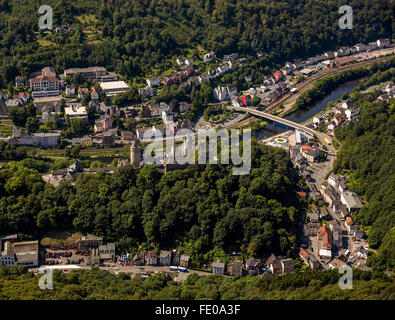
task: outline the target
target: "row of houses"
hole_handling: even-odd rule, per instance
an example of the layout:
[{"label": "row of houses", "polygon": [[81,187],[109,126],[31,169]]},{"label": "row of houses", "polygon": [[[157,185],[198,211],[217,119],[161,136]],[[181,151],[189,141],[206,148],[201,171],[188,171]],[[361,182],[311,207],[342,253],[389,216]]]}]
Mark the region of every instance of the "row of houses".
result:
[{"label": "row of houses", "polygon": [[242,261],[232,261],[227,265],[220,260],[215,261],[212,265],[212,273],[221,275],[228,274],[232,276],[255,275],[259,274],[259,273],[276,275],[277,274],[285,274],[289,273],[294,272],[294,263],[292,259],[280,259],[272,254],[267,260],[264,265],[260,259],[251,258],[246,260],[244,265]]},{"label": "row of houses", "polygon": [[141,252],[137,253],[131,260],[132,264],[140,266],[144,265],[155,266],[159,265],[166,266],[172,266],[170,265],[178,266],[186,268],[189,268],[190,262],[190,256],[185,254],[181,254],[175,250],[171,251],[163,250],[159,252],[159,254],[155,251],[151,251]]}]

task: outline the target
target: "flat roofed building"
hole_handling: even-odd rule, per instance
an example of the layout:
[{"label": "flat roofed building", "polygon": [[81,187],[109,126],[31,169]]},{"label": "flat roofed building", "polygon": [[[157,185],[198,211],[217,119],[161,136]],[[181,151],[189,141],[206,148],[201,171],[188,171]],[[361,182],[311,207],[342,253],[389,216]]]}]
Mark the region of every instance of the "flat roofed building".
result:
[{"label": "flat roofed building", "polygon": [[129,85],[126,82],[122,81],[112,81],[108,82],[100,82],[100,86],[103,91],[104,93],[105,91],[106,96],[113,96],[120,93],[127,91],[129,89]]},{"label": "flat roofed building", "polygon": [[96,248],[103,244],[103,238],[92,235],[87,235],[86,237],[82,237],[78,240],[80,249],[87,249]]},{"label": "flat roofed building", "polygon": [[13,244],[13,250],[15,254],[16,258],[16,261],[18,265],[24,265],[32,267],[37,266],[38,266],[39,254],[39,242],[37,241],[27,241],[25,242],[17,242]]},{"label": "flat roofed building", "polygon": [[99,245],[99,250],[100,260],[113,260],[115,257],[115,243],[109,243],[105,245]]},{"label": "flat roofed building", "polygon": [[66,122],[69,123],[70,123],[71,119],[73,119],[77,118],[81,119],[85,122],[89,121],[88,120],[88,116],[87,112],[86,107],[85,107],[78,105],[71,105],[67,107],[65,107],[65,114]]},{"label": "flat roofed building", "polygon": [[107,72],[106,68],[102,67],[89,67],[87,68],[72,68],[64,70],[64,76],[67,77],[71,77],[78,73],[84,76],[85,77],[83,78],[96,80],[104,82],[110,81],[114,81],[118,80],[118,78],[116,74],[112,72]]},{"label": "flat roofed building", "polygon": [[3,243],[10,242],[17,242],[18,238],[17,234],[6,234],[8,235],[4,235],[0,236],[0,253],[3,249]]},{"label": "flat roofed building", "polygon": [[351,212],[353,212],[359,210],[363,206],[358,196],[354,192],[345,190],[341,195],[341,202],[346,206],[348,211]]}]

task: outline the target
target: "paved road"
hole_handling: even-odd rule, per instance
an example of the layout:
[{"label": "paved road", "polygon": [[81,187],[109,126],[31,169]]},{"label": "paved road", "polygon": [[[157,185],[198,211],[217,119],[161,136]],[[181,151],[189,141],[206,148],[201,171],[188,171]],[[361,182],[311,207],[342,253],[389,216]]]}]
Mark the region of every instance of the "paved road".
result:
[{"label": "paved road", "polygon": [[[106,267],[100,267],[100,269],[107,270],[114,273],[120,272],[131,273],[136,274],[134,273],[163,272],[171,272],[176,273],[178,272],[171,271],[169,267],[170,266],[123,266],[117,263],[116,262],[115,267],[104,266]],[[213,275],[211,274],[213,273],[196,270],[188,269],[188,272],[185,274],[192,274],[192,273],[200,275]],[[117,270],[114,269],[117,268]]]}]

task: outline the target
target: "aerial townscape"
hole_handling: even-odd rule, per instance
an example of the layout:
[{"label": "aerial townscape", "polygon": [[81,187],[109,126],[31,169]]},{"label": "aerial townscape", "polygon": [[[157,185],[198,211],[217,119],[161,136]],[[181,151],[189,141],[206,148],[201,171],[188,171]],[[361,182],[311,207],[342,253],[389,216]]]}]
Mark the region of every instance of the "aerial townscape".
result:
[{"label": "aerial townscape", "polygon": [[[17,1],[0,1],[0,62],[0,300],[95,300],[144,299],[162,300],[317,299],[395,299],[394,256],[395,227],[394,214],[394,167],[395,43],[392,37],[392,1],[351,1],[358,24],[353,30],[341,30],[338,25],[340,1],[196,1],[192,0],[146,1],[52,1],[54,28],[39,30],[38,16],[27,11],[38,12],[37,4],[22,5]],[[201,155],[196,144],[189,149],[187,135],[196,138],[202,131],[224,144],[220,131],[252,132],[251,140],[241,142],[240,151],[251,145],[251,170],[245,175],[231,174],[236,164],[224,164],[215,156],[216,163],[178,162],[170,161],[178,153],[185,157],[190,153],[197,159]],[[353,270],[353,290],[343,290],[338,283],[343,270]],[[54,272],[54,290],[43,290],[37,283],[44,272]],[[156,161],[148,164],[144,158],[156,140],[162,144],[150,153]]]}]

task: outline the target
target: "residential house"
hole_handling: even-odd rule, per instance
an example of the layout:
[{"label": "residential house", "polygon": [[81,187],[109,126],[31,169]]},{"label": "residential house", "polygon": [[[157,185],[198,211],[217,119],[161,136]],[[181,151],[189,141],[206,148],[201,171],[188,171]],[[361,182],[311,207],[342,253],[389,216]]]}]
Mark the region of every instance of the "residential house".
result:
[{"label": "residential house", "polygon": [[355,251],[358,258],[359,257],[361,259],[367,259],[368,255],[368,250],[361,246],[360,248]]},{"label": "residential house", "polygon": [[318,223],[319,221],[318,216],[319,215],[315,213],[311,213],[307,215],[309,216],[308,217],[311,223]]},{"label": "residential house", "polygon": [[362,52],[367,51],[367,46],[364,44],[360,43],[358,44],[357,44],[354,46],[357,51],[358,52]]},{"label": "residential house", "polygon": [[328,178],[327,180],[328,184],[334,188],[335,190],[340,182],[340,178],[336,175],[332,173],[331,173]]},{"label": "residential house", "polygon": [[390,46],[391,42],[389,38],[385,38],[387,39],[378,39],[377,42],[377,47],[382,48],[386,48]]},{"label": "residential house", "polygon": [[333,260],[329,262],[328,267],[329,265],[329,269],[339,269],[348,265],[343,261],[337,258],[336,258],[334,259]]},{"label": "residential house", "polygon": [[166,86],[169,86],[173,84],[177,84],[179,82],[176,76],[174,74],[173,76],[167,77],[162,78],[161,83]]},{"label": "residential house", "polygon": [[232,261],[228,266],[228,273],[232,276],[242,276],[243,272],[243,265],[241,261]]},{"label": "residential house", "polygon": [[223,57],[223,61],[228,61],[233,59],[237,59],[239,55],[238,53],[231,53],[233,54],[225,55]]},{"label": "residential house", "polygon": [[24,105],[23,101],[20,99],[9,99],[5,101],[5,104],[8,109],[11,108],[16,107],[20,107]]},{"label": "residential house", "polygon": [[281,274],[283,270],[283,266],[281,262],[277,260],[278,261],[274,261],[271,263],[269,268],[272,274]]},{"label": "residential house", "polygon": [[113,146],[115,143],[115,137],[113,132],[106,132],[102,133],[102,142],[104,146]]},{"label": "residential house", "polygon": [[321,264],[320,263],[315,256],[311,254],[310,256],[309,254],[309,263],[310,269],[315,270],[317,270],[321,268]]},{"label": "residential house", "polygon": [[344,223],[346,228],[349,233],[350,233],[351,229],[352,224],[353,226],[353,221],[351,217],[347,217]]},{"label": "residential house", "polygon": [[171,262],[171,251],[166,251],[162,250],[160,253],[160,264],[164,266],[170,266]]},{"label": "residential house", "polygon": [[15,85],[17,88],[22,87],[26,86],[25,85],[25,80],[23,76],[16,76],[15,79]]},{"label": "residential house", "polygon": [[99,249],[100,262],[105,261],[114,261],[115,257],[115,243],[108,243],[104,245],[99,245],[98,251]]},{"label": "residential house", "polygon": [[140,252],[136,254],[132,259],[132,265],[136,265],[140,266],[144,265],[145,261],[144,257],[144,253]]},{"label": "residential house", "polygon": [[93,87],[90,94],[92,100],[99,100],[99,95],[95,87]]},{"label": "residential house", "polygon": [[150,79],[146,79],[147,86],[152,87],[159,86],[160,84],[160,79],[158,78],[148,78]]},{"label": "residential house", "polygon": [[279,70],[275,72],[274,71],[273,76],[274,78],[276,82],[277,82],[281,81],[284,77],[284,74]]},{"label": "residential house", "polygon": [[163,110],[162,113],[162,119],[165,125],[167,125],[171,122],[173,122],[173,113],[169,110]]},{"label": "residential house", "polygon": [[330,261],[332,257],[332,251],[329,249],[319,249],[318,254],[319,258],[327,262],[328,261]]},{"label": "residential house", "polygon": [[19,94],[18,92],[17,98],[18,96],[18,100],[19,98],[25,106],[28,102],[30,98],[30,97],[29,93],[25,92],[20,92]]},{"label": "residential house", "polygon": [[111,117],[107,115],[103,115],[105,116],[101,116],[99,119],[95,120],[94,128],[94,132],[97,133],[105,132],[111,128],[112,128],[113,122]]},{"label": "residential house", "polygon": [[358,240],[362,239],[363,235],[363,230],[359,227],[356,225],[351,225],[350,227],[349,234],[353,236]]},{"label": "residential house", "polygon": [[219,260],[218,260],[212,264],[212,269],[214,274],[216,274],[223,275],[224,273],[225,267],[225,263]]},{"label": "residential house", "polygon": [[186,102],[180,102],[179,107],[179,112],[182,113],[186,112],[190,110],[190,104]]},{"label": "residential house", "polygon": [[179,263],[181,267],[183,267],[188,268],[189,266],[190,260],[190,256],[186,255],[181,255]]},{"label": "residential house", "polygon": [[358,117],[360,113],[359,109],[357,108],[353,108],[355,109],[347,110],[346,109],[345,114],[346,116],[348,121],[350,121]]},{"label": "residential house", "polygon": [[302,146],[302,151],[301,153],[302,155],[307,161],[312,162],[316,161],[318,158],[318,153],[317,149],[315,149],[309,146]]},{"label": "residential house", "polygon": [[311,209],[313,214],[317,214],[317,216],[320,212],[320,211],[317,206],[316,204],[312,204]]},{"label": "residential house", "polygon": [[258,273],[261,263],[260,259],[249,259],[247,260],[246,261],[246,269],[248,273],[248,274],[253,275]]},{"label": "residential house", "polygon": [[138,92],[139,96],[144,98],[148,97],[152,97],[154,94],[154,92],[151,86],[145,86],[147,87],[138,89]]},{"label": "residential house", "polygon": [[89,89],[87,88],[83,88],[79,87],[78,90],[78,99],[82,100],[81,99],[85,96],[83,95],[88,95],[89,93]]},{"label": "residential house", "polygon": [[332,236],[330,230],[324,225],[320,227],[317,232],[317,250],[318,250],[320,255],[321,255],[320,250],[322,249],[331,251],[332,245]]},{"label": "residential house", "polygon": [[324,201],[330,206],[328,207],[332,207],[334,201],[338,199],[337,198],[333,192],[328,188],[324,190],[323,195]]},{"label": "residential house", "polygon": [[222,101],[229,100],[232,96],[237,94],[237,90],[236,87],[232,86],[229,86],[225,87],[218,87],[214,89],[214,98],[219,101]]},{"label": "residential house", "polygon": [[171,262],[171,264],[174,266],[178,266],[180,262],[180,253],[178,251],[174,250],[173,251]]},{"label": "residential house", "polygon": [[294,263],[292,259],[282,259],[280,261],[282,268],[282,274],[286,274],[289,273],[294,272]]},{"label": "residential house", "polygon": [[8,110],[9,108],[6,103],[0,100],[0,116],[8,116]]},{"label": "residential house", "polygon": [[75,87],[68,85],[66,85],[65,90],[66,95],[69,96],[75,95]]},{"label": "residential house", "polygon": [[306,251],[305,249],[301,248],[300,249],[299,255],[300,257],[306,265],[310,267],[310,269],[315,270],[320,269],[321,264],[319,262],[314,255],[311,254]]},{"label": "residential house", "polygon": [[332,232],[332,242],[333,246],[338,248],[338,249],[342,248],[342,229],[340,225],[334,220],[332,220],[330,224],[330,229]]},{"label": "residential house", "polygon": [[134,138],[134,133],[131,131],[121,131],[121,137],[123,141],[132,141]]},{"label": "residential house", "polygon": [[210,62],[215,58],[215,54],[214,52],[210,52],[210,53],[205,54],[203,60],[205,62]]},{"label": "residential house", "polygon": [[334,54],[335,57],[340,57],[349,55],[351,52],[351,51],[350,47],[340,47]]},{"label": "residential house", "polygon": [[278,259],[274,254],[271,254],[269,258],[267,259],[265,264],[266,268],[269,268],[271,263],[272,263],[279,260]]},{"label": "residential house", "polygon": [[154,251],[147,251],[149,252],[145,252],[145,261],[146,265],[153,265],[151,266],[157,265],[157,253]]},{"label": "residential house", "polygon": [[308,253],[305,249],[301,247],[299,251],[299,256],[303,261],[304,263],[308,265],[308,258],[309,254]]},{"label": "residential house", "polygon": [[348,188],[345,182],[343,181],[341,181],[338,186],[338,190],[340,194],[346,191],[347,189],[348,191]]}]

